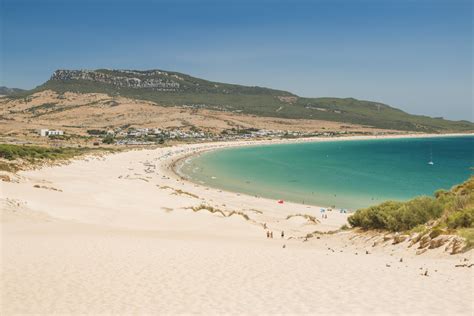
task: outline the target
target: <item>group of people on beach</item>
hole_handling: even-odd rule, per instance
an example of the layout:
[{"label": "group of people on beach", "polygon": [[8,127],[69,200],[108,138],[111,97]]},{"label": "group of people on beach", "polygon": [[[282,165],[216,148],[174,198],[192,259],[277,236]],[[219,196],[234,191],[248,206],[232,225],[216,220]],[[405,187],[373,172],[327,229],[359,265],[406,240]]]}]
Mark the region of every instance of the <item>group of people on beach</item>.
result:
[{"label": "group of people on beach", "polygon": [[[266,230],[268,231],[266,232],[267,238],[272,239],[273,239],[273,231]],[[283,230],[281,233],[281,238],[284,238],[285,234]]]}]

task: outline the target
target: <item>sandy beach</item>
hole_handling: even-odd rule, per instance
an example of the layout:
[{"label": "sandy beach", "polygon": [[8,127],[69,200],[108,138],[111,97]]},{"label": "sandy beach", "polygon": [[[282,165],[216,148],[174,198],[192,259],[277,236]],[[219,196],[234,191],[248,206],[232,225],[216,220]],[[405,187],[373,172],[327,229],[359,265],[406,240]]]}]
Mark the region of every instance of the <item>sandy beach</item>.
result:
[{"label": "sandy beach", "polygon": [[[75,160],[65,165],[20,172],[11,182],[0,182],[1,202],[1,315],[34,314],[245,314],[260,315],[269,314],[368,315],[391,314],[416,315],[472,315],[473,269],[458,265],[472,262],[472,251],[450,256],[442,247],[417,255],[415,247],[409,248],[407,242],[396,244],[380,235],[358,234],[348,231],[337,231],[346,221],[347,215],[337,211],[327,212],[328,218],[322,220],[319,206],[288,203],[280,204],[273,200],[210,188],[189,182],[173,171],[190,156],[205,151],[232,146],[257,145],[263,142],[221,143],[183,145],[153,149],[134,150],[100,157],[88,157]],[[273,232],[273,238],[267,238],[267,232]]]}]

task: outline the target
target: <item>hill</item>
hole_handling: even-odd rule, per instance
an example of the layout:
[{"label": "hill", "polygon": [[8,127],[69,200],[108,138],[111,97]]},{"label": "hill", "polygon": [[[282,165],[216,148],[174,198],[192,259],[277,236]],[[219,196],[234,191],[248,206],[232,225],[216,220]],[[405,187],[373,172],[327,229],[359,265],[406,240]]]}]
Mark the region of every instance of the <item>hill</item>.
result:
[{"label": "hill", "polygon": [[9,88],[4,86],[0,86],[0,96],[3,95],[12,95],[18,93],[24,92],[25,90],[17,88]]},{"label": "hill", "polygon": [[139,71],[135,70],[112,70],[101,69],[97,70],[56,70],[48,81],[32,90],[12,96],[16,98],[22,98],[42,91],[51,90],[61,94],[68,92],[81,93],[101,93],[116,97],[123,97],[136,100],[150,101],[163,106],[177,106],[195,109],[203,109],[248,114],[263,117],[270,117],[288,119],[302,119],[319,120],[361,125],[384,129],[427,132],[462,132],[474,130],[474,124],[467,121],[453,121],[410,114],[385,104],[351,98],[305,98],[299,97],[289,92],[260,87],[254,87],[223,83],[209,81],[180,73],[160,70]]}]

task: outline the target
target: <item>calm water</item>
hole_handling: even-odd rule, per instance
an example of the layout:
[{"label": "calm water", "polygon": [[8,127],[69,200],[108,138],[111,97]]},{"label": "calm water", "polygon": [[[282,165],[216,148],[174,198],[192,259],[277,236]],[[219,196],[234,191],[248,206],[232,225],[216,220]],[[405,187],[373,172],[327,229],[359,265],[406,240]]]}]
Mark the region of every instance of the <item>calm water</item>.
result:
[{"label": "calm water", "polygon": [[[195,181],[226,190],[273,198],[324,206],[334,206],[352,209],[369,206],[388,199],[405,200],[418,195],[432,195],[435,190],[442,188],[446,189],[467,179],[473,173],[469,168],[474,166],[474,136],[460,137],[342,141],[289,144],[234,148],[210,152],[193,159],[183,166],[182,171]],[[431,159],[435,165],[427,164]]]}]

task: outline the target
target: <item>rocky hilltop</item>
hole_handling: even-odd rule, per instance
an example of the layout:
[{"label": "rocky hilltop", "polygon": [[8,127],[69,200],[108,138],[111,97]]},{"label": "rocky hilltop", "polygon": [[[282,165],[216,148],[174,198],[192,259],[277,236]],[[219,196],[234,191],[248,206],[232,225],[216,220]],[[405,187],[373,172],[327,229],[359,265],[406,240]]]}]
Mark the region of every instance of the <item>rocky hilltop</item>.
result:
[{"label": "rocky hilltop", "polygon": [[56,70],[52,75],[51,80],[61,81],[80,80],[84,80],[109,84],[118,87],[137,89],[143,88],[152,89],[158,91],[178,91],[180,88],[180,83],[177,81],[184,79],[176,75],[171,75],[166,72],[158,71],[112,71],[111,73],[87,70]]},{"label": "rocky hilltop", "polygon": [[179,73],[161,70],[125,70],[103,69],[95,70],[56,70],[51,77],[49,82],[56,84],[73,84],[77,86],[84,86],[88,83],[99,84],[108,88],[131,89],[132,91],[141,90],[160,92],[209,93],[232,94],[248,94],[257,95],[261,94],[270,95],[294,96],[288,92],[259,87],[252,87],[214,82],[209,81]]}]

